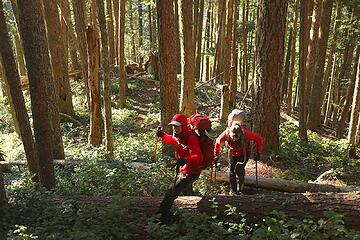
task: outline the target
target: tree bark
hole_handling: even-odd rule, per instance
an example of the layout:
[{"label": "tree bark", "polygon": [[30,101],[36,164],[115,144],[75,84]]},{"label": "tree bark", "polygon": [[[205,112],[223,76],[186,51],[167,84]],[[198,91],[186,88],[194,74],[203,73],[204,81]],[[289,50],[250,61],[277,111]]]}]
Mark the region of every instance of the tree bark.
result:
[{"label": "tree bark", "polygon": [[238,1],[234,1],[234,14],[233,23],[232,44],[232,54],[231,52],[232,57],[232,61],[231,66],[232,67],[231,74],[229,90],[230,91],[229,104],[229,110],[235,108],[236,108],[236,99],[238,83],[237,84],[238,74],[238,47],[237,40],[238,32],[237,30],[238,26],[237,22],[239,18],[239,3]]},{"label": "tree bark", "polygon": [[33,134],[31,128],[27,111],[20,83],[19,73],[16,65],[16,61],[12,51],[10,36],[8,34],[3,8],[2,1],[0,1],[0,61],[2,57],[6,78],[4,79],[7,83],[9,87],[9,94],[11,98],[15,114],[16,120],[18,124],[21,140],[22,140],[26,156],[28,163],[28,167],[30,174],[38,174],[38,161]]},{"label": "tree bark", "polygon": [[323,0],[323,7],[321,15],[320,23],[318,44],[316,64],[315,68],[314,77],[312,83],[310,102],[309,106],[313,110],[309,111],[308,119],[308,128],[314,131],[318,130],[320,123],[320,119],[322,102],[320,97],[322,93],[322,86],[324,74],[325,61],[326,57],[326,52],[328,44],[328,40],[330,27],[332,11],[333,4],[333,0]]},{"label": "tree bark", "polygon": [[126,106],[126,99],[127,81],[125,67],[125,21],[126,7],[125,9],[126,4],[126,0],[120,0],[120,8],[119,15],[120,13],[119,19],[120,23],[119,24],[120,29],[119,32],[119,45],[118,49],[119,53],[118,59],[119,57],[119,107],[121,108],[125,108]]},{"label": "tree bark", "polygon": [[115,52],[114,29],[114,25],[112,5],[112,0],[106,0],[106,14],[107,26],[107,30],[109,46],[109,63],[110,65],[114,65],[115,61]]},{"label": "tree bark", "polygon": [[225,29],[225,44],[223,48],[224,59],[223,60],[223,69],[224,73],[223,78],[223,87],[221,97],[220,121],[224,124],[227,120],[227,118],[230,111],[229,107],[230,93],[230,82],[232,68],[231,67],[232,60],[231,57],[231,53],[233,29],[233,0],[228,0],[227,7],[226,29]]},{"label": "tree bark", "polygon": [[[284,39],[287,5],[287,1],[280,0],[269,2],[261,0],[259,4],[259,14],[258,18],[256,63],[257,67],[257,74],[255,88],[256,95],[255,102],[255,131],[265,138],[264,151],[267,152],[271,150],[275,150],[279,148],[279,135],[280,113],[280,101],[281,71],[284,54]],[[272,56],[277,56],[275,62]]]},{"label": "tree bark", "polygon": [[112,125],[111,92],[110,72],[109,59],[109,51],[107,31],[107,27],[105,15],[104,4],[103,0],[97,0],[98,15],[98,19],[100,27],[101,41],[102,46],[101,51],[104,75],[104,107],[105,117],[104,115],[105,121],[105,138],[107,151],[113,154],[113,136]]},{"label": "tree bark", "polygon": [[120,4],[120,0],[115,0],[113,1],[114,7],[113,5],[114,10],[115,28],[115,41],[114,45],[115,49],[115,64],[119,64],[119,30],[119,19],[120,15],[119,12]]},{"label": "tree bark", "polygon": [[[177,56],[172,54],[176,46],[176,42],[174,41],[175,31],[175,23],[173,3],[172,1],[167,1],[157,0],[157,10],[159,29],[159,68],[160,91],[161,113],[161,125],[164,126],[165,131],[170,131],[171,129],[168,124],[174,114],[178,113],[178,89],[176,76]],[[163,147],[163,151],[169,151],[170,147]]]},{"label": "tree bark", "polygon": [[85,19],[85,1],[81,0],[73,0],[73,5],[75,24],[75,28],[79,45],[79,49],[81,62],[82,73],[83,79],[85,83],[85,90],[87,95],[87,99],[88,109],[89,107],[90,98],[89,96],[88,77],[87,75],[88,65],[87,61],[88,57],[86,53],[86,39],[85,30],[86,26]]},{"label": "tree bark", "polygon": [[45,23],[41,9],[41,4],[40,0],[34,0],[30,2],[25,0],[18,0],[19,13],[21,34],[23,39],[24,52],[27,66],[30,89],[31,102],[33,117],[34,133],[39,162],[39,177],[41,185],[49,189],[55,187],[55,179],[53,161],[53,147],[52,128],[50,118],[50,114],[49,103],[50,99],[47,85],[53,84],[53,80],[50,60],[48,42],[46,36]]},{"label": "tree bark", "polygon": [[[137,4],[138,16],[138,49],[141,51],[143,47],[143,20],[142,1],[140,0],[138,0]],[[139,56],[138,62],[142,64],[143,60],[143,58],[140,53]]]},{"label": "tree bark", "polygon": [[181,18],[181,28],[183,48],[182,49],[182,67],[183,77],[181,83],[180,106],[180,112],[188,116],[192,115],[195,111],[195,54],[193,29],[188,26],[193,26],[193,5],[192,0],[180,0]]},{"label": "tree bark", "polygon": [[196,59],[195,78],[198,82],[200,80],[202,75],[201,73],[201,69],[202,51],[202,39],[203,25],[204,5],[204,0],[200,0],[198,18],[197,22],[198,22],[196,33],[197,34],[193,37],[196,39],[195,52],[196,50]]},{"label": "tree bark", "polygon": [[306,92],[307,81],[306,74],[306,63],[307,55],[308,51],[307,50],[309,38],[309,26],[308,15],[312,12],[312,8],[313,0],[301,0],[300,7],[300,29],[299,52],[299,74],[298,72],[299,92],[299,136],[302,141],[307,142],[308,138],[307,137],[307,97],[305,96]]},{"label": "tree bark", "polygon": [[360,43],[357,47],[355,57],[355,61],[353,73],[351,77],[350,78],[350,82],[348,87],[342,112],[341,113],[340,117],[336,131],[336,135],[338,138],[342,138],[344,134],[345,121],[348,119],[349,114],[351,105],[353,101],[354,88],[355,86],[357,70],[357,63],[360,53]]},{"label": "tree bark", "polygon": [[[286,102],[286,110],[287,114],[291,114],[293,111],[293,89],[294,75],[295,67],[294,69],[295,64],[296,50],[296,38],[298,30],[298,22],[299,4],[300,0],[296,0],[296,2],[294,8],[293,20],[292,31],[292,38],[291,43],[292,41],[291,50],[291,56],[289,70],[289,78],[287,86],[288,87],[287,91]],[[297,94],[295,91],[295,95]]]},{"label": "tree bark", "polygon": [[87,40],[88,62],[89,69],[88,72],[89,81],[90,103],[90,123],[89,142],[92,146],[96,146],[102,143],[101,119],[101,100],[100,91],[99,68],[99,64],[100,58],[99,54],[100,50],[99,41],[93,28],[89,26],[86,31]]},{"label": "tree bark", "polygon": [[311,98],[312,98],[311,94],[313,86],[314,79],[315,69],[317,63],[318,49],[319,31],[321,14],[322,8],[322,0],[314,0],[314,3],[312,15],[312,21],[311,25],[309,42],[308,49],[308,53],[306,61],[306,81],[305,92],[310,93],[310,100],[309,100],[307,96],[306,104],[308,104],[307,108],[308,110],[305,118],[307,129],[309,129],[316,131],[318,126],[313,125],[311,129],[309,123],[308,117],[310,113],[314,111],[314,105],[311,105]]},{"label": "tree bark", "polygon": [[[48,37],[51,57],[51,63],[53,71],[56,94],[56,96],[58,99],[60,112],[71,116],[75,116],[74,108],[73,107],[69,81],[67,68],[66,70],[63,57],[65,57],[63,54],[65,49],[63,49],[63,35],[61,30],[60,19],[58,10],[57,5],[57,0],[43,0],[47,30]],[[62,156],[58,156],[59,158]]]},{"label": "tree bark", "polygon": [[327,103],[326,108],[326,110],[324,118],[324,125],[327,126],[332,112],[333,110],[334,89],[335,85],[335,73],[337,69],[337,58],[335,53],[331,62],[332,62],[332,69],[330,79]]},{"label": "tree bark", "polygon": [[356,146],[357,124],[359,120],[360,102],[360,56],[358,60],[356,79],[355,86],[355,87],[352,105],[349,130],[348,137],[349,145]]}]

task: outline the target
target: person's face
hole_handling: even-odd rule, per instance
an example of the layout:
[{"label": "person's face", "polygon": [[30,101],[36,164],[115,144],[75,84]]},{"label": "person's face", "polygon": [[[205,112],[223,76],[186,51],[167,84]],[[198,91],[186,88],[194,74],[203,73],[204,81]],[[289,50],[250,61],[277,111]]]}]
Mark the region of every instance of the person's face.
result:
[{"label": "person's face", "polygon": [[237,135],[233,133],[230,133],[230,137],[232,141],[236,141],[240,139],[240,135]]},{"label": "person's face", "polygon": [[172,129],[173,127],[173,132],[176,133],[181,133],[182,131],[182,126],[174,126],[173,124]]}]

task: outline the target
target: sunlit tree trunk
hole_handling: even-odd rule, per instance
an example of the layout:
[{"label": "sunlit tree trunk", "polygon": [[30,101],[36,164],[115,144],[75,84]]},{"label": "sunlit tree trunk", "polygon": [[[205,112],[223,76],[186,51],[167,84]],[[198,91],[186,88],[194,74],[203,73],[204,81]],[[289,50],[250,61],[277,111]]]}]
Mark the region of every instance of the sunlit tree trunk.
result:
[{"label": "sunlit tree trunk", "polygon": [[15,111],[12,97],[10,93],[10,88],[8,82],[7,78],[6,80],[5,69],[4,71],[1,55],[0,53],[0,79],[1,89],[1,93],[5,98],[5,100],[9,108],[9,113],[11,114],[13,126],[16,133],[20,136],[19,122],[18,122]]},{"label": "sunlit tree trunk", "polygon": [[233,27],[234,24],[233,19],[233,0],[228,0],[227,7],[227,14],[225,40],[225,44],[223,50],[224,58],[223,63],[224,69],[223,82],[223,86],[221,96],[220,122],[224,123],[227,121],[227,117],[229,113],[230,87],[231,70],[231,65],[232,61],[231,56],[232,51],[231,49],[232,45]]},{"label": "sunlit tree trunk", "polygon": [[222,75],[224,70],[223,61],[223,45],[224,45],[226,29],[225,30],[226,22],[226,0],[221,0],[219,1],[218,2],[218,14],[217,33],[217,37],[215,47],[214,67],[213,68],[214,82],[218,82],[222,83],[223,79]]},{"label": "sunlit tree trunk", "polygon": [[110,65],[114,65],[115,59],[115,51],[114,30],[113,11],[112,4],[112,0],[106,0],[106,15],[108,40],[109,44],[109,63]]},{"label": "sunlit tree trunk", "polygon": [[343,133],[345,125],[345,121],[348,119],[349,113],[351,109],[351,105],[352,103],[356,78],[357,70],[356,66],[357,68],[358,63],[357,63],[360,53],[360,45],[358,45],[356,51],[355,57],[355,61],[353,73],[351,77],[350,78],[350,82],[347,89],[346,94],[345,100],[342,112],[341,113],[336,132],[336,136],[339,138],[343,137]]},{"label": "sunlit tree trunk", "polygon": [[101,120],[101,100],[100,91],[99,68],[99,64],[100,58],[99,53],[100,51],[99,40],[93,28],[89,26],[86,31],[87,42],[88,62],[89,69],[88,72],[89,81],[90,103],[90,130],[88,139],[90,144],[94,146],[100,145],[102,141]]},{"label": "sunlit tree trunk", "polygon": [[195,53],[193,37],[193,29],[188,26],[193,26],[193,7],[192,0],[180,0],[181,18],[181,28],[183,48],[182,49],[182,67],[183,77],[181,83],[180,108],[180,112],[188,116],[195,113]]},{"label": "sunlit tree trunk", "polygon": [[249,70],[248,63],[248,41],[247,43],[248,37],[248,30],[246,26],[247,26],[248,20],[248,14],[249,0],[245,0],[244,2],[243,0],[242,13],[243,22],[242,25],[242,65],[241,80],[242,82],[241,89],[244,94],[247,91],[248,87],[248,68]]},{"label": "sunlit tree trunk", "polygon": [[118,59],[119,57],[119,107],[121,108],[125,108],[126,104],[126,90],[127,82],[125,68],[125,22],[126,0],[120,0],[119,23],[119,45],[118,49],[119,53]]},{"label": "sunlit tree trunk", "polygon": [[332,42],[330,46],[330,49],[328,54],[327,65],[325,69],[323,80],[322,89],[321,99],[320,102],[325,106],[321,108],[324,109],[323,113],[325,116],[326,102],[328,101],[324,101],[325,96],[329,85],[331,72],[332,68],[333,59],[336,47],[338,37],[337,30],[340,26],[341,12],[342,7],[341,6],[341,2],[337,2],[336,13],[335,20],[333,21],[332,30]]},{"label": "sunlit tree trunk", "polygon": [[[46,36],[45,24],[41,8],[41,0],[35,0],[30,1],[22,0],[18,0],[19,14],[21,35],[23,40],[24,52],[27,66],[31,100],[35,141],[39,162],[39,178],[41,185],[48,189],[55,188],[55,179],[53,161],[53,133],[50,118],[52,117],[49,102],[51,101],[48,85],[53,85],[53,76],[51,70],[48,42]],[[58,128],[60,126],[52,126]]]},{"label": "sunlit tree trunk", "polygon": [[85,2],[82,0],[73,0],[74,17],[75,21],[75,28],[79,45],[79,49],[81,62],[82,76],[85,83],[85,89],[87,96],[87,103],[89,108],[89,103],[90,99],[89,95],[88,78],[87,73],[88,65],[87,60],[88,58],[86,52],[86,46],[85,25],[86,27],[85,20]]},{"label": "sunlit tree trunk", "polygon": [[80,64],[77,57],[78,41],[74,31],[72,20],[70,16],[70,8],[68,0],[61,0],[60,3],[61,12],[66,24],[68,35],[68,40],[69,50],[71,62],[71,69],[74,70],[80,70],[81,68]]},{"label": "sunlit tree trunk", "polygon": [[171,132],[171,128],[167,125],[171,119],[174,114],[178,113],[178,89],[176,77],[176,65],[177,61],[176,57],[173,53],[176,46],[176,42],[174,41],[175,31],[175,23],[173,3],[170,1],[157,0],[157,12],[159,28],[159,60],[160,66],[159,70],[160,84],[161,117],[161,124],[167,132]]},{"label": "sunlit tree trunk", "polygon": [[232,61],[231,65],[232,69],[231,70],[230,89],[229,108],[231,109],[236,107],[236,102],[237,84],[238,56],[237,35],[238,35],[237,28],[238,28],[237,23],[239,16],[239,3],[238,1],[234,1],[234,16],[233,23],[232,46],[232,54],[231,52],[232,57]]},{"label": "sunlit tree trunk", "polygon": [[328,126],[328,122],[332,114],[333,108],[334,91],[335,83],[335,77],[337,69],[337,59],[336,54],[334,54],[332,64],[332,69],[330,79],[327,103],[326,108],[326,110],[324,120],[324,125],[327,126]]},{"label": "sunlit tree trunk", "polygon": [[[69,79],[67,70],[65,67],[65,60],[64,51],[63,44],[64,40],[63,39],[64,35],[62,34],[59,14],[56,0],[43,0],[44,7],[45,11],[45,17],[50,50],[51,58],[51,63],[53,71],[56,94],[57,99],[58,97],[59,108],[60,112],[71,116],[75,116],[75,114],[72,102],[72,95],[70,89]],[[60,158],[65,156],[56,156],[55,154],[54,158]]]},{"label": "sunlit tree trunk", "polygon": [[[281,71],[284,55],[284,44],[287,9],[287,0],[280,0],[272,1],[272,4],[265,0],[260,0],[258,11],[259,15],[258,20],[256,44],[256,58],[257,74],[255,86],[255,118],[254,125],[255,129],[265,140],[264,151],[277,150],[279,147],[279,135],[280,113],[280,101]],[[273,60],[276,55],[276,61]]]},{"label": "sunlit tree trunk", "polygon": [[306,71],[306,62],[308,50],[309,34],[310,23],[308,20],[309,15],[311,15],[312,11],[313,0],[301,0],[300,7],[300,31],[299,54],[299,75],[298,73],[299,83],[299,136],[302,141],[307,142],[307,103],[306,88],[307,84]]},{"label": "sunlit tree trunk", "polygon": [[357,131],[357,124],[359,120],[360,102],[360,59],[359,57],[358,61],[356,79],[354,94],[352,104],[351,114],[350,121],[349,131],[348,136],[348,140],[350,145],[355,146],[356,142],[356,136],[360,133],[355,131]]},{"label": "sunlit tree trunk", "polygon": [[[137,6],[138,14],[138,49],[141,51],[143,48],[143,15],[142,4],[142,0],[138,0]],[[139,54],[138,62],[141,64],[143,63],[143,58],[141,54]]]},{"label": "sunlit tree trunk", "polygon": [[113,133],[112,129],[111,96],[111,86],[110,77],[109,54],[109,50],[107,30],[107,26],[106,22],[104,4],[102,0],[96,0],[98,9],[98,19],[100,27],[101,45],[101,51],[102,63],[104,75],[104,109],[105,115],[104,113],[105,123],[105,137],[106,147],[108,152],[113,153]]},{"label": "sunlit tree trunk", "polygon": [[16,47],[17,62],[20,75],[26,75],[25,59],[24,58],[23,47],[21,43],[21,38],[19,28],[19,22],[18,9],[16,0],[11,0],[11,4],[14,16],[16,21],[16,26],[15,24],[16,30],[14,34],[14,39]]},{"label": "sunlit tree trunk", "polygon": [[7,82],[9,93],[8,93],[11,98],[11,103],[13,106],[15,120],[17,124],[21,139],[22,140],[30,173],[35,175],[34,180],[38,179],[37,178],[38,168],[38,160],[34,140],[24,99],[21,87],[18,69],[16,64],[15,57],[13,53],[9,35],[7,29],[3,8],[2,1],[0,1],[0,72],[2,71],[1,59],[3,59],[4,65],[4,76],[0,73],[0,76],[4,78],[3,80]]},{"label": "sunlit tree trunk", "polygon": [[131,35],[131,54],[130,58],[132,61],[136,61],[136,52],[135,35],[136,35],[135,33],[133,21],[134,16],[133,15],[133,10],[132,1],[128,1],[129,5],[128,14],[129,12],[129,23]]},{"label": "sunlit tree trunk", "polygon": [[119,29],[119,8],[120,0],[115,0],[113,1],[114,7],[114,12],[115,30],[115,41],[114,45],[115,49],[115,64],[119,64]]},{"label": "sunlit tree trunk", "polygon": [[[298,30],[298,22],[299,4],[300,0],[297,0],[294,7],[292,31],[292,37],[291,44],[292,42],[291,49],[291,56],[289,70],[289,78],[287,86],[286,101],[286,110],[287,114],[291,114],[293,110],[292,105],[293,107],[293,84],[295,76],[294,77],[295,70],[294,65],[295,67],[296,47],[296,38]],[[295,94],[296,96],[296,91]]]},{"label": "sunlit tree trunk", "polygon": [[193,37],[196,39],[195,43],[196,43],[195,47],[196,51],[196,63],[195,74],[195,78],[198,82],[200,79],[202,74],[201,73],[202,47],[202,35],[203,25],[204,5],[204,0],[200,0],[199,11],[197,19],[198,25],[197,23],[196,33],[195,31],[196,35]]},{"label": "sunlit tree trunk", "polygon": [[179,13],[179,1],[177,0],[172,2],[174,3],[175,24],[175,38],[174,40],[176,44],[175,45],[174,53],[176,57],[177,61],[177,74],[179,74],[182,72],[181,55],[181,48],[180,29],[180,21],[181,21]]},{"label": "sunlit tree trunk", "polygon": [[310,103],[309,106],[313,110],[309,111],[308,120],[308,125],[309,129],[313,130],[317,130],[320,124],[321,104],[322,106],[321,98],[318,97],[322,95],[322,84],[323,80],[327,46],[332,12],[333,0],[323,0],[323,7],[320,21],[319,34],[316,64],[314,74],[311,91]]}]

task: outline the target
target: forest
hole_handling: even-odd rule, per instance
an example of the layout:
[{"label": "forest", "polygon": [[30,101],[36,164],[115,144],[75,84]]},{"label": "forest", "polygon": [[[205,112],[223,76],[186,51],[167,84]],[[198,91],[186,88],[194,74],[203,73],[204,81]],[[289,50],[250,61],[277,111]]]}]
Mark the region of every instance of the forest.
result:
[{"label": "forest", "polygon": [[[61,239],[210,239],[360,239],[360,11],[360,0],[30,0],[0,0],[0,240]],[[165,143],[164,133],[177,140],[175,114],[183,114],[188,118],[197,112],[208,116],[215,136],[232,129],[227,118],[234,109],[241,109],[247,114],[241,134],[255,133],[263,139],[262,149],[251,144],[247,151],[243,140],[243,155],[250,154],[245,167],[244,187],[240,193],[231,194],[232,157],[228,138],[211,164],[197,173],[191,194],[181,194],[172,205],[172,222],[163,222],[159,211],[168,194],[175,194],[179,166],[192,166],[189,158],[178,157],[179,140],[175,146]],[[188,127],[180,124],[182,131]]]}]

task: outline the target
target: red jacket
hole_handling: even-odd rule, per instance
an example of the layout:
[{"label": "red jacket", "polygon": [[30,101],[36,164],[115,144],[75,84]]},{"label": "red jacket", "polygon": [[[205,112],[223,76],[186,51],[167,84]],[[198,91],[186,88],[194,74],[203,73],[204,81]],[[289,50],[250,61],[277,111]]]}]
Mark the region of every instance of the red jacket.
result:
[{"label": "red jacket", "polygon": [[[243,155],[243,150],[242,143],[238,141],[235,142],[230,139],[229,134],[229,129],[226,129],[225,131],[220,134],[216,140],[214,150],[214,154],[215,156],[219,156],[221,148],[221,144],[226,141],[226,146],[227,146],[232,156],[236,157],[239,156]],[[245,141],[245,147],[247,152],[251,154],[251,151],[250,140],[255,141],[257,144],[257,152],[261,153],[263,148],[263,142],[264,142],[263,138],[259,135],[248,130],[244,128],[243,130],[246,138]]]},{"label": "red jacket", "polygon": [[199,139],[196,135],[191,133],[187,125],[187,120],[185,115],[177,114],[173,117],[172,121],[174,120],[180,122],[182,125],[182,133],[180,137],[175,137],[171,135],[165,133],[161,140],[166,143],[176,145],[176,158],[184,158],[187,163],[183,166],[179,168],[183,174],[190,173],[200,174],[202,169],[204,165],[202,152],[201,151]]}]

